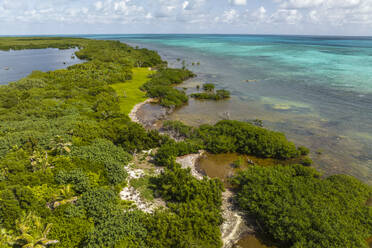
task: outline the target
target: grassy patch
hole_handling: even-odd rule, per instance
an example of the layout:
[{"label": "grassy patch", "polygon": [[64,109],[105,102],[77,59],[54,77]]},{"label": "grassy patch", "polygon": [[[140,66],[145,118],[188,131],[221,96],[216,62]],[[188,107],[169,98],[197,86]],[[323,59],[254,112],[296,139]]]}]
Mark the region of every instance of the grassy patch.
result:
[{"label": "grassy patch", "polygon": [[150,79],[148,77],[151,73],[154,73],[147,68],[133,68],[133,75],[132,80],[127,81],[123,83],[112,84],[111,86],[117,93],[120,98],[120,106],[122,113],[129,114],[132,108],[137,104],[145,100],[146,98],[146,93],[140,90],[139,88]]},{"label": "grassy patch", "polygon": [[148,176],[147,176],[140,178],[136,179],[132,179],[130,182],[130,185],[137,190],[140,194],[145,200],[152,201],[154,200],[153,191],[150,187],[151,186],[150,181],[150,177]]}]

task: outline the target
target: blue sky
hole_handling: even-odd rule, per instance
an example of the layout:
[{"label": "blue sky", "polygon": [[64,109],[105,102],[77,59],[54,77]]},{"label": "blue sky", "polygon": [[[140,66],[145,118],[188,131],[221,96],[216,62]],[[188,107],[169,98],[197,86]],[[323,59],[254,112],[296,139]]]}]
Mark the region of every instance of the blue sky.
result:
[{"label": "blue sky", "polygon": [[0,35],[43,34],[138,33],[230,33],[253,34],[307,34],[330,35],[372,35],[372,0],[0,0]]}]

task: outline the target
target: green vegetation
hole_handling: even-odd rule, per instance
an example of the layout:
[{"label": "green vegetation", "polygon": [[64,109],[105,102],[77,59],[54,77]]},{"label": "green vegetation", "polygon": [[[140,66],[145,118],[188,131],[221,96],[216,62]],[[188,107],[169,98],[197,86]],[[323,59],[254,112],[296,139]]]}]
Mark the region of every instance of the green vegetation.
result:
[{"label": "green vegetation", "polygon": [[[193,74],[189,71],[165,68],[165,64],[157,53],[144,49],[135,49],[116,41],[99,41],[80,39],[40,38],[0,38],[1,50],[54,47],[59,48],[80,47],[76,55],[87,62],[61,70],[46,73],[35,71],[28,77],[0,88],[0,211],[1,247],[150,247],[220,247],[221,243],[218,223],[222,221],[220,213],[220,197],[222,186],[216,181],[205,180],[200,182],[193,178],[189,171],[180,169],[172,160],[166,172],[157,178],[145,178],[145,182],[132,182],[150,196],[156,194],[163,196],[167,201],[167,208],[150,215],[140,211],[127,212],[125,202],[121,201],[118,193],[126,184],[127,173],[125,167],[132,159],[132,153],[161,146],[168,143],[170,139],[153,131],[147,131],[137,124],[131,122],[126,115],[135,103],[142,101],[145,94],[137,89],[148,80],[148,84],[142,88],[152,97],[157,97],[164,106],[177,106],[188,99],[180,92],[164,95],[155,93],[160,91],[156,88],[174,89],[170,87]],[[160,68],[152,75],[147,67]],[[175,181],[178,187],[171,186]],[[179,182],[186,183],[184,188]]]},{"label": "green vegetation", "polygon": [[207,83],[203,84],[203,90],[211,92],[214,91],[215,87],[215,85],[211,83]]},{"label": "green vegetation", "polygon": [[200,93],[195,93],[191,95],[191,97],[202,100],[216,100],[216,101],[230,98],[230,92],[226,90],[217,90],[216,92],[214,91],[215,87],[215,85],[210,83],[207,83],[203,85],[203,90],[206,92]]},{"label": "green vegetation", "polygon": [[77,38],[72,38],[50,37],[22,37],[12,38],[14,37],[8,38],[2,37],[0,40],[0,50],[8,51],[9,50],[37,49],[48,48],[52,48],[67,49],[72,48],[79,47],[86,43],[86,40]]},{"label": "green vegetation", "polygon": [[372,193],[372,188],[351,177],[342,175],[332,176],[323,180],[314,169],[297,165],[295,166],[279,166],[270,168],[254,166],[236,176],[233,180],[238,191],[237,200],[240,208],[249,216],[256,219],[260,224],[261,228],[284,247],[311,247],[315,248],[338,247],[368,247],[366,240],[372,233],[372,209],[365,205]]},{"label": "green vegetation", "polygon": [[232,165],[233,165],[233,167],[237,168],[241,168],[244,164],[244,159],[241,157],[240,157],[235,161],[234,161]]},{"label": "green vegetation", "polygon": [[185,93],[172,87],[173,86],[181,83],[187,79],[195,76],[191,71],[184,69],[178,69],[162,68],[156,74],[152,75],[150,80],[142,86],[142,89],[146,91],[148,97],[157,98],[159,99],[159,104],[166,107],[180,107],[188,101],[188,98]]},{"label": "green vegetation", "polygon": [[111,85],[111,86],[116,92],[119,98],[121,112],[128,114],[134,106],[138,103],[143,102],[146,98],[146,93],[140,90],[140,88],[145,82],[149,80],[149,76],[154,73],[147,68],[132,68],[132,79],[124,82]]},{"label": "green vegetation", "polygon": [[[293,143],[288,141],[282,133],[272,131],[247,123],[237,121],[223,120],[214,125],[202,125],[198,128],[193,129],[177,122],[166,121],[164,128],[169,131],[176,133],[179,137],[188,138],[184,141],[191,146],[197,146],[196,149],[204,149],[211,153],[230,153],[237,152],[241,154],[253,155],[258,157],[265,158],[288,159],[301,157],[302,153],[299,149]],[[162,149],[166,149],[165,145]]]},{"label": "green vegetation", "polygon": [[151,181],[151,177],[150,176],[146,176],[137,179],[133,179],[130,181],[130,185],[140,193],[143,198],[150,201],[154,199],[153,192],[151,188],[152,185],[150,181]]},{"label": "green vegetation", "polygon": [[193,128],[182,123],[183,122],[177,121],[172,121],[166,120],[168,121],[164,121],[163,124],[162,129],[168,133],[172,134],[173,137],[178,138],[188,138],[192,137],[193,133]]},{"label": "green vegetation", "polygon": [[198,93],[194,93],[190,96],[196,99],[203,100],[216,100],[214,101],[222,100],[230,98],[230,92],[226,90],[218,90],[215,92],[210,92]]},{"label": "green vegetation", "polygon": [[[35,71],[28,77],[0,88],[0,247],[49,247],[166,248],[216,248],[222,246],[219,226],[222,222],[221,203],[222,183],[216,179],[197,179],[175,162],[177,156],[195,153],[201,148],[213,153],[235,152],[259,157],[281,159],[284,163],[290,158],[309,166],[311,160],[306,157],[310,152],[307,148],[294,146],[282,133],[270,131],[252,124],[235,121],[222,121],[214,125],[203,125],[197,128],[190,127],[180,122],[165,121],[163,129],[182,141],[178,142],[155,131],[148,131],[128,118],[128,111],[146,96],[157,98],[160,104],[167,107],[178,107],[188,101],[186,94],[172,87],[195,75],[186,69],[169,69],[157,53],[146,49],[133,48],[119,42],[66,38],[34,38],[0,38],[0,50],[55,47],[62,49],[76,47],[80,49],[75,55],[86,62],[61,70],[46,73]],[[366,247],[365,239],[372,235],[372,219],[371,208],[364,205],[371,194],[371,188],[350,177],[344,176],[334,176],[324,180],[310,167],[296,166],[251,167],[234,178],[233,182],[238,192],[237,201],[241,209],[250,216],[254,217],[267,233],[284,247]],[[131,185],[140,191],[145,198],[162,197],[167,206],[151,214],[136,210],[128,211],[128,203],[119,199],[119,191],[128,184],[126,167],[135,152],[158,148],[154,159],[156,164],[164,167],[164,172],[157,176],[149,176],[129,181]],[[240,159],[233,163],[239,167],[245,162]],[[156,68],[152,73],[147,67]]]}]

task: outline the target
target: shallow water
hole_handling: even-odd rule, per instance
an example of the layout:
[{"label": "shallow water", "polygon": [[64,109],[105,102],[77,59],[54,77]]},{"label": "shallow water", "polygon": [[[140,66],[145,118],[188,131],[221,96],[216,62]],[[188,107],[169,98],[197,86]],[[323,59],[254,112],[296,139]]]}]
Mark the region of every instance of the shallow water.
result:
[{"label": "shallow water", "polygon": [[22,50],[0,51],[0,84],[6,84],[13,81],[16,81],[27,76],[33,71],[37,70],[44,71],[51,71],[65,68],[72,65],[83,62],[74,56],[74,54],[78,49],[70,49],[62,50],[51,48],[47,49],[34,49]]},{"label": "shallow water", "polygon": [[[207,176],[211,178],[219,178],[225,185],[225,187],[230,187],[229,178],[234,174],[248,167],[253,165],[258,166],[271,166],[288,164],[299,163],[295,160],[285,160],[287,161],[272,159],[266,159],[258,158],[254,156],[242,155],[235,153],[215,154],[205,153],[199,160],[197,165],[197,169]],[[239,160],[241,161],[239,166],[235,166]]]},{"label": "shallow water", "polygon": [[[311,156],[315,162],[315,167],[327,175],[343,173],[355,176],[372,185],[372,38],[281,36],[203,35],[121,35],[116,36],[91,36],[92,38],[115,39],[156,50],[169,62],[170,66],[180,67],[181,63],[177,59],[185,60],[190,68],[199,76],[179,86],[188,87],[187,93],[196,92],[196,86],[206,82],[216,83],[217,88],[229,89],[233,95],[230,100],[218,102],[198,101],[191,99],[188,105],[174,112],[169,118],[175,120],[180,120],[192,125],[198,125],[202,123],[213,123],[228,116],[232,119],[247,121],[261,119],[267,128],[285,132],[288,138],[297,144],[308,146],[312,151]],[[192,62],[200,62],[200,66],[192,66]]]},{"label": "shallow water", "polygon": [[[237,172],[245,169],[253,163],[258,166],[270,166],[277,165],[283,163],[283,161],[276,160],[272,159],[264,159],[258,158],[251,156],[246,156],[240,155],[236,153],[220,154],[211,154],[207,153],[202,156],[198,162],[197,166],[197,170],[200,171],[206,175],[211,178],[219,178],[224,184],[227,188],[231,186],[229,182],[230,177]],[[268,239],[263,238],[259,238],[252,234],[247,234],[242,237],[237,244],[237,247],[246,248],[262,248],[275,247],[265,245],[271,243]],[[240,158],[241,162],[240,167],[236,167],[236,163]],[[291,163],[292,161],[288,161]]]},{"label": "shallow water", "polygon": [[239,248],[274,248],[274,246],[269,246],[265,244],[259,239],[256,236],[252,235],[248,235],[244,237],[243,237],[237,244]]}]

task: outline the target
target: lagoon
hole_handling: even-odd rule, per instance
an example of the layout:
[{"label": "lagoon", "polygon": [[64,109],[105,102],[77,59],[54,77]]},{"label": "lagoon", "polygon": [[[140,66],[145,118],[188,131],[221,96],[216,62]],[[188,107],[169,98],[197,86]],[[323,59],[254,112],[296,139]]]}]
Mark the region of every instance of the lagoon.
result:
[{"label": "lagoon", "polygon": [[16,81],[27,76],[33,71],[37,70],[44,71],[51,71],[65,68],[72,65],[83,62],[74,56],[74,54],[78,49],[67,49],[63,50],[52,48],[47,49],[36,49],[20,50],[0,51],[0,85],[10,83],[8,82]]}]

